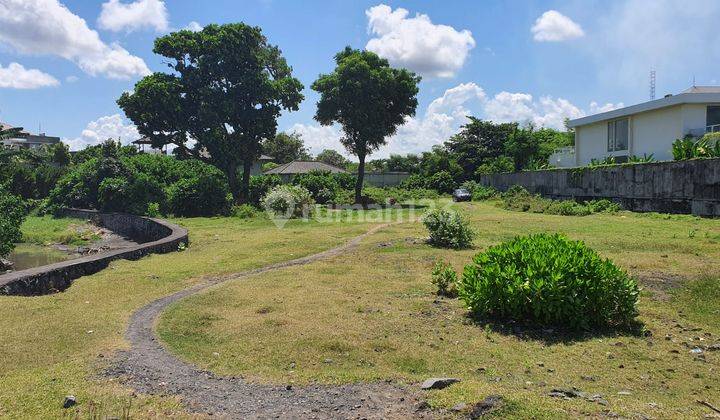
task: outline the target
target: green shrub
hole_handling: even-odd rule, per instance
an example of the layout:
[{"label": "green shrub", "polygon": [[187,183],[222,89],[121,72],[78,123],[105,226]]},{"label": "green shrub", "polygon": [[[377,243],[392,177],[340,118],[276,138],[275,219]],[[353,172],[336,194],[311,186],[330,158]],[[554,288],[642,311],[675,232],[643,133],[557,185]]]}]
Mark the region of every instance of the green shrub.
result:
[{"label": "green shrub", "polygon": [[205,165],[194,173],[192,177],[179,180],[166,189],[168,212],[177,216],[190,217],[219,215],[228,213],[232,200],[226,177],[219,169],[209,165]]},{"label": "green shrub", "polygon": [[21,198],[15,195],[10,194],[4,187],[0,185],[0,257],[5,257],[14,249],[15,243],[20,242],[22,238],[20,227],[26,215],[26,208]]},{"label": "green shrub", "polygon": [[440,193],[451,193],[455,188],[455,182],[452,176],[449,172],[445,171],[439,171],[428,178],[426,182],[426,188],[433,189]]},{"label": "green shrub", "polygon": [[251,205],[247,204],[243,204],[241,205],[237,205],[232,207],[231,211],[231,215],[238,218],[243,219],[248,219],[256,217],[258,213],[257,209]]},{"label": "green shrub", "polygon": [[98,188],[98,209],[107,212],[126,212],[134,214],[146,214],[149,204],[161,202],[165,201],[165,194],[162,187],[157,181],[142,173],[136,173],[126,177],[117,177],[107,178],[102,181]]},{"label": "green shrub", "polygon": [[534,195],[530,193],[522,187],[516,185],[501,194],[503,207],[508,210],[536,213],[570,216],[586,216],[595,213],[613,213],[619,211],[620,207],[618,204],[606,199],[600,200],[594,200],[584,203],[579,203],[573,200],[553,200],[544,198],[538,195]]},{"label": "green shrub", "polygon": [[716,158],[720,157],[720,133],[707,133],[701,138],[697,140],[691,137],[686,137],[682,139],[677,139],[672,145],[672,151],[674,160],[684,160],[700,158]]},{"label": "green shrub", "polygon": [[417,174],[412,174],[407,178],[400,183],[399,187],[405,189],[422,189],[426,188],[426,179],[424,176]]},{"label": "green shrub", "polygon": [[437,294],[441,296],[452,297],[457,297],[457,274],[450,264],[445,262],[438,261],[433,268],[431,281],[437,288]]},{"label": "green shrub", "polygon": [[341,189],[350,190],[354,189],[357,178],[356,176],[350,173],[344,172],[336,173],[332,174],[332,176]]},{"label": "green shrub", "polygon": [[340,187],[335,177],[330,172],[324,171],[314,171],[309,173],[295,175],[292,181],[292,184],[304,187],[308,190],[315,201],[319,204],[326,204],[334,201],[337,193]]},{"label": "green shrub", "polygon": [[279,175],[273,174],[268,175],[261,175],[251,176],[250,181],[249,199],[252,204],[259,205],[263,197],[271,190],[275,187],[282,184],[282,181]]},{"label": "green shrub", "polygon": [[489,163],[484,163],[478,166],[475,172],[475,176],[485,175],[489,174],[498,173],[504,173],[511,172],[515,171],[515,163],[512,157],[505,156],[501,156],[491,160]]},{"label": "green shrub", "polygon": [[315,204],[309,191],[303,187],[291,185],[281,185],[272,189],[262,200],[262,204],[265,209],[276,217],[285,218],[304,218],[309,217],[313,210]]},{"label": "green shrub", "polygon": [[603,259],[594,251],[578,241],[572,241],[561,235],[538,234],[515,239],[490,248],[485,252],[477,254],[465,268],[458,289],[460,297],[475,315],[530,322],[545,326],[557,326],[573,330],[625,326],[629,325],[637,315],[636,304],[639,292],[636,282],[608,259]]},{"label": "green shrub", "polygon": [[630,156],[628,159],[628,163],[651,163],[656,161],[653,154],[648,155],[644,153],[642,157],[635,155]]},{"label": "green shrub", "polygon": [[430,233],[429,243],[434,246],[438,247],[460,249],[471,247],[475,234],[460,214],[440,209],[429,212],[423,219],[423,223]]},{"label": "green shrub", "polygon": [[158,217],[161,215],[160,208],[160,204],[156,202],[152,202],[148,203],[147,208],[145,214],[150,217],[154,217],[152,218]]}]

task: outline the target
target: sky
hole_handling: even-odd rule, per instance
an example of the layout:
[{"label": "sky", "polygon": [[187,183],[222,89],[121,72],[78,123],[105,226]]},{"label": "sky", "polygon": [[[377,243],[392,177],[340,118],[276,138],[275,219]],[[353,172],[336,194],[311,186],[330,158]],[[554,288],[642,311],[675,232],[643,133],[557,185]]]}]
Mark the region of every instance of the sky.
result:
[{"label": "sky", "polygon": [[154,38],[181,29],[198,30],[210,23],[242,22],[260,27],[271,43],[279,46],[298,79],[305,85],[305,99],[298,112],[285,112],[278,121],[278,130],[300,133],[312,154],[327,148],[347,154],[338,141],[343,132],[336,126],[321,126],[313,120],[318,96],[309,87],[319,74],[331,72],[334,66],[333,56],[346,46],[368,49],[387,59],[392,66],[408,68],[422,76],[417,111],[372,158],[425,151],[455,135],[469,115],[498,122],[514,121],[561,129],[565,120],[650,100],[650,70],[656,70],[656,97],[679,92],[693,85],[715,85],[719,84],[720,34],[715,25],[720,17],[720,0],[629,0],[484,1],[472,0],[421,1],[141,0],[0,0],[0,121],[36,132],[59,136],[75,150],[116,137],[126,144],[140,136],[116,104],[117,98],[147,74],[168,69],[162,58],[151,53]]}]

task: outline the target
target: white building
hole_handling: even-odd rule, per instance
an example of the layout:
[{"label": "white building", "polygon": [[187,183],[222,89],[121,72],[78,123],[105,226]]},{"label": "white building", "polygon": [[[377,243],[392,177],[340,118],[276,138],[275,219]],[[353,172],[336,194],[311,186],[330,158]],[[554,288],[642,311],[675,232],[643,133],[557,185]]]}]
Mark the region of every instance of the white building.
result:
[{"label": "white building", "polygon": [[689,135],[698,137],[708,132],[720,131],[720,87],[693,87],[677,95],[668,95],[664,98],[569,121],[568,126],[575,129],[574,161],[566,156],[555,156],[556,161],[549,162],[558,166],[585,166],[593,159],[601,160],[612,155],[618,163],[626,161],[630,156],[652,155],[657,160],[672,160],[672,144],[675,140]]}]

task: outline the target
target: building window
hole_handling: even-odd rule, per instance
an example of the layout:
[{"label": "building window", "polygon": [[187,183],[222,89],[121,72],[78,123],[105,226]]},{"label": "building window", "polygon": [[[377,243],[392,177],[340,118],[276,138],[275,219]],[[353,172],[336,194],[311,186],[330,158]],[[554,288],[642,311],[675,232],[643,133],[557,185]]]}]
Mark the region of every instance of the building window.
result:
[{"label": "building window", "polygon": [[628,118],[608,122],[608,152],[620,151],[624,151],[628,150],[629,127]]},{"label": "building window", "polygon": [[716,132],[720,131],[720,106],[707,106],[706,129],[707,132]]}]

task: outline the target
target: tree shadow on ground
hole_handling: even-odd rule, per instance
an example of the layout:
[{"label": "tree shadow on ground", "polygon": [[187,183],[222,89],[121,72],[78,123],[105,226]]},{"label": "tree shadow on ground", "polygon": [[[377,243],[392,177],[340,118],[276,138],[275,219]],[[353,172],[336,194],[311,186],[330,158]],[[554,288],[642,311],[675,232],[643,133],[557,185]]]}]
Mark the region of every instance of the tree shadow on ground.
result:
[{"label": "tree shadow on ground", "polygon": [[561,344],[568,344],[600,338],[616,338],[625,336],[638,337],[647,337],[651,335],[650,331],[645,328],[645,324],[636,318],[628,325],[622,325],[611,328],[599,328],[588,330],[573,330],[559,326],[543,326],[527,321],[521,321],[476,315],[471,313],[466,316],[470,322],[491,332],[505,336],[513,336],[524,341],[538,341],[546,345]]}]

